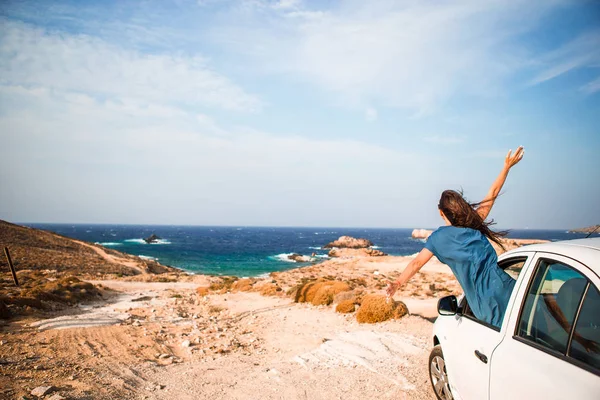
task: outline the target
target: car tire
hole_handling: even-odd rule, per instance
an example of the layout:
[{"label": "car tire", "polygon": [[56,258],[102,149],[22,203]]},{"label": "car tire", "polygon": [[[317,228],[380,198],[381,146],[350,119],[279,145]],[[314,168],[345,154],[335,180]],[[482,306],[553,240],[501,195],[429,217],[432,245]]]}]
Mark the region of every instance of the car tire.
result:
[{"label": "car tire", "polygon": [[453,397],[450,388],[444,356],[440,345],[436,345],[431,351],[429,359],[429,372],[430,380],[434,394],[438,400],[453,400]]}]

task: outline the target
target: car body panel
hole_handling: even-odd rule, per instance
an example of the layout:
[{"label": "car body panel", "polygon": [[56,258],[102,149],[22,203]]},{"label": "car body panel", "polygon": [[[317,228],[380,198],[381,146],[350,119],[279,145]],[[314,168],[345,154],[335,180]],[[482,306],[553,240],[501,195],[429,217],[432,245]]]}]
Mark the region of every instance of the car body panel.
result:
[{"label": "car body panel", "polygon": [[[490,400],[513,399],[533,399],[556,400],[570,398],[581,400],[595,400],[600,398],[600,377],[580,367],[515,338],[522,305],[522,300],[513,305],[513,311],[506,324],[506,335],[502,345],[497,347],[492,357],[492,371],[490,381]],[[551,259],[566,264],[583,273],[598,288],[600,279],[585,266],[569,257],[546,252],[537,252],[523,279],[524,282],[529,282],[532,278],[539,259]],[[523,300],[527,293],[528,285],[522,285],[519,289],[516,297]],[[510,385],[505,384],[510,381]]]}]

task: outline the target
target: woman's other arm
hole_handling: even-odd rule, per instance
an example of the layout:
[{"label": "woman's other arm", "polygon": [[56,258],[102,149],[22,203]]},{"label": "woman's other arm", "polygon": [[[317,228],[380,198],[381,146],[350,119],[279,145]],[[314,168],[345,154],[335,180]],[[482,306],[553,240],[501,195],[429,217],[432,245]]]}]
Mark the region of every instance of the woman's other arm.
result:
[{"label": "woman's other arm", "polygon": [[505,159],[504,167],[492,185],[488,193],[477,209],[478,214],[481,216],[482,220],[485,220],[489,214],[495,201],[501,190],[505,182],[511,168],[521,160],[524,154],[524,148],[520,145],[513,155],[510,149]]},{"label": "woman's other arm", "polygon": [[424,248],[417,256],[417,257],[410,262],[401,274],[397,281],[390,283],[386,291],[389,297],[393,296],[396,291],[405,284],[432,258],[433,254],[430,250]]}]

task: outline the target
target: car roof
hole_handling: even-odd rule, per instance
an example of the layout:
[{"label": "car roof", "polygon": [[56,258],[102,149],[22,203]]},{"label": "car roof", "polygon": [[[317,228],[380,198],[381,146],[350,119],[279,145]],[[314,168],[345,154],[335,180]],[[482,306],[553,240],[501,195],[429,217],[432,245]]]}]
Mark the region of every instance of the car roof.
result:
[{"label": "car roof", "polygon": [[504,254],[508,255],[522,251],[527,251],[544,252],[562,255],[576,260],[593,270],[596,274],[600,275],[600,237],[593,237],[595,238],[577,239],[560,241],[528,245],[517,248],[510,251]]}]

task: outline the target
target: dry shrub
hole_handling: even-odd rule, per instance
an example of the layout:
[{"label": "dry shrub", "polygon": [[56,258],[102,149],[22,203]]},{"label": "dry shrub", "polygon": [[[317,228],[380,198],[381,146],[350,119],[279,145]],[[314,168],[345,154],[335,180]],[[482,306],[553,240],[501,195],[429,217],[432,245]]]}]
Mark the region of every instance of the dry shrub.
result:
[{"label": "dry shrub", "polygon": [[209,289],[212,291],[226,291],[230,290],[234,282],[235,282],[239,279],[238,278],[234,276],[233,277],[225,276],[226,277],[221,277],[220,276],[219,281],[213,282],[209,285]]},{"label": "dry shrub", "polygon": [[210,291],[209,287],[198,287],[196,290],[196,292],[198,295],[203,297],[204,296],[208,295],[210,292]]},{"label": "dry shrub", "polygon": [[351,313],[355,311],[355,304],[354,300],[350,299],[340,302],[336,307],[336,312],[341,313]]},{"label": "dry shrub", "polygon": [[367,285],[367,283],[365,279],[363,278],[351,278],[353,279],[349,279],[348,282],[349,283],[351,287],[355,288],[358,286],[366,287]]},{"label": "dry shrub", "polygon": [[247,292],[252,290],[253,280],[246,278],[245,279],[241,279],[233,283],[231,287],[231,290],[235,292],[239,291],[243,292]]},{"label": "dry shrub", "polygon": [[347,291],[339,293],[334,296],[334,303],[338,304],[346,300],[352,300],[355,304],[360,304],[363,293],[361,290],[355,290],[351,291]]},{"label": "dry shrub", "polygon": [[93,300],[102,295],[98,288],[92,284],[71,276],[50,280],[43,272],[37,271],[19,271],[18,275],[20,283],[20,287],[0,287],[0,319],[8,318],[11,315],[22,315],[47,308],[58,309],[67,304],[71,305],[86,300]]},{"label": "dry shrub", "polygon": [[280,287],[275,284],[270,283],[263,285],[260,289],[260,294],[264,296],[274,296],[283,290]]},{"label": "dry shrub", "polygon": [[209,308],[209,313],[213,314],[217,314],[224,310],[225,310],[225,308],[215,305],[210,305]]},{"label": "dry shrub", "polygon": [[337,281],[321,281],[309,282],[302,284],[295,288],[295,302],[309,302],[315,305],[328,305],[332,303],[337,294],[351,290],[349,285],[343,282]]},{"label": "dry shrub", "polygon": [[92,284],[88,282],[84,282],[73,276],[70,276],[52,281],[48,281],[40,285],[27,289],[21,291],[21,296],[37,299],[44,301],[52,301],[73,304],[80,301],[100,296],[99,290]]},{"label": "dry shrub", "polygon": [[402,302],[393,300],[383,295],[368,295],[363,298],[360,307],[357,312],[356,318],[359,323],[373,323],[382,322],[391,319],[398,319],[409,313],[406,305]]}]

